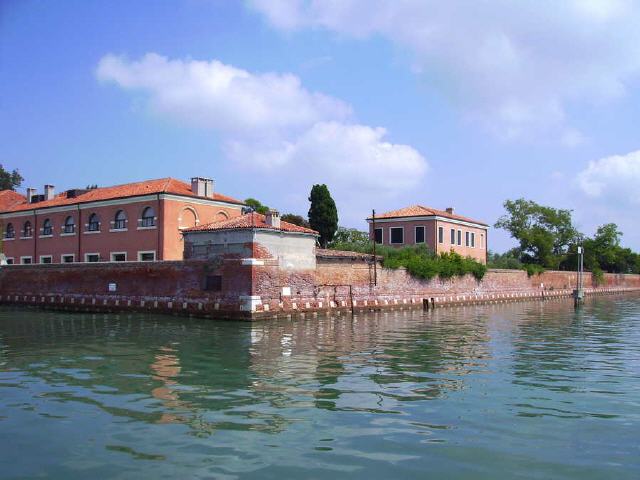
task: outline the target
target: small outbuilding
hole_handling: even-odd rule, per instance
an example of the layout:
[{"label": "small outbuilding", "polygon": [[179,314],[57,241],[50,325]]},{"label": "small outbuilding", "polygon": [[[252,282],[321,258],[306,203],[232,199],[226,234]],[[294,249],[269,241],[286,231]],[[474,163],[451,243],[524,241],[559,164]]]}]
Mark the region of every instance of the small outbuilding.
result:
[{"label": "small outbuilding", "polygon": [[197,226],[183,230],[185,248],[184,259],[227,259],[234,258],[241,259],[243,265],[252,265],[277,264],[279,268],[289,270],[307,270],[316,268],[315,246],[319,235],[317,231],[280,220],[279,212],[272,210],[265,215],[253,212],[230,219]]}]

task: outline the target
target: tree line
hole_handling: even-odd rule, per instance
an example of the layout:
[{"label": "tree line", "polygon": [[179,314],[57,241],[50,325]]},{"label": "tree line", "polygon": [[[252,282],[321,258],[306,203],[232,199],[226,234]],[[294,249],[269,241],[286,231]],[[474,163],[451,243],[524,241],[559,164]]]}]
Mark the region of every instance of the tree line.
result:
[{"label": "tree line", "polygon": [[504,202],[505,213],[495,224],[495,228],[506,229],[519,245],[503,254],[490,253],[488,265],[493,268],[523,268],[531,273],[546,269],[575,270],[578,262],[578,246],[584,247],[584,267],[599,278],[604,272],[615,273],[640,273],[640,254],[622,246],[621,241],[622,233],[614,222],[599,226],[592,238],[578,231],[573,222],[571,210],[557,209],[521,198],[516,200],[508,200]]}]

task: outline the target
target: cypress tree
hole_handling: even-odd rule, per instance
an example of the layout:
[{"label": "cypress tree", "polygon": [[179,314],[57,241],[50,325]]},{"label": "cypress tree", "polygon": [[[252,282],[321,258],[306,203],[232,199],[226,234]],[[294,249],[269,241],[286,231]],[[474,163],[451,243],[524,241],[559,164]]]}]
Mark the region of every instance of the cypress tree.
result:
[{"label": "cypress tree", "polygon": [[330,194],[329,190],[325,184],[317,184],[312,187],[309,198],[311,205],[308,213],[308,217],[311,228],[320,233],[320,244],[324,249],[332,239],[338,227],[338,215],[336,205]]}]

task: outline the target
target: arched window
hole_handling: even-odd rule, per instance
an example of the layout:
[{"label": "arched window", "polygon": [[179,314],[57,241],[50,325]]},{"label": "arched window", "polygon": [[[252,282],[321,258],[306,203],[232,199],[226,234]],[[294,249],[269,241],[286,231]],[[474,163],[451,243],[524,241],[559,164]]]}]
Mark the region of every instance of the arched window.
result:
[{"label": "arched window", "polygon": [[23,237],[29,238],[27,237],[32,237],[33,233],[32,225],[30,221],[26,221],[23,226]]},{"label": "arched window", "polygon": [[225,212],[224,211],[220,211],[216,213],[215,217],[215,221],[223,221],[229,219],[229,215]]},{"label": "arched window", "polygon": [[45,219],[43,223],[42,231],[42,235],[45,236],[51,236],[53,232],[52,231],[52,225],[50,220],[49,219]]},{"label": "arched window", "polygon": [[15,231],[14,227],[12,223],[8,223],[6,227],[5,233],[5,237],[6,239],[10,239],[15,238]]},{"label": "arched window", "polygon": [[185,207],[181,212],[178,220],[179,228],[189,228],[194,226],[199,223],[198,217],[196,211],[190,207]]},{"label": "arched window", "polygon": [[99,231],[100,227],[100,224],[98,215],[94,213],[92,213],[89,217],[87,228],[88,231]]},{"label": "arched window", "polygon": [[68,216],[65,220],[65,221],[63,229],[64,233],[68,234],[76,232],[75,231],[75,222],[73,217],[72,216]]},{"label": "arched window", "polygon": [[118,210],[114,218],[114,229],[125,229],[126,227],[126,215],[124,211],[122,210]]},{"label": "arched window", "polygon": [[152,207],[148,207],[143,210],[140,225],[141,223],[141,227],[151,227],[155,226],[155,213],[153,208]]}]

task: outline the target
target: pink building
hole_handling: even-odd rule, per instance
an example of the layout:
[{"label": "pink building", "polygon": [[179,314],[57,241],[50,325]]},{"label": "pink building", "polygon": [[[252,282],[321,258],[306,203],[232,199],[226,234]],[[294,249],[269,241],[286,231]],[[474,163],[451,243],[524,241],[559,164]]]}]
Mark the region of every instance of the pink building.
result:
[{"label": "pink building", "polygon": [[53,186],[45,184],[44,193],[38,195],[34,189],[27,189],[27,197],[8,191],[0,191],[0,230],[2,234],[1,252],[7,257],[7,262],[11,264],[174,260],[183,259],[184,245],[181,230],[198,225],[228,219],[241,214],[243,202],[213,191],[213,180],[197,177],[190,184],[171,178],[167,178],[94,189],[71,189],[56,195]]},{"label": "pink building", "polygon": [[403,247],[401,246],[424,244],[437,253],[453,251],[465,257],[471,257],[486,264],[488,224],[455,214],[453,208],[448,208],[444,211],[418,205],[375,215],[375,228],[373,218],[368,218],[370,238],[380,245]]}]

